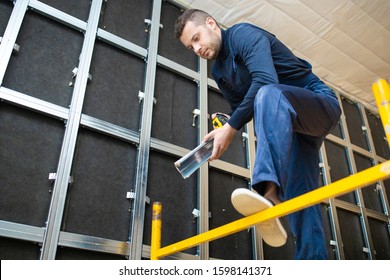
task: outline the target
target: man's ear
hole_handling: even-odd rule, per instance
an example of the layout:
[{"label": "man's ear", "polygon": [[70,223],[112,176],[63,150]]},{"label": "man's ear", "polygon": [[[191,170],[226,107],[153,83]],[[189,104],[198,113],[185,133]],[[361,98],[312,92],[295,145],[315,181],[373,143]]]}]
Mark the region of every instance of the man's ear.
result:
[{"label": "man's ear", "polygon": [[206,26],[207,26],[213,30],[214,30],[217,25],[215,21],[212,17],[207,17],[206,20]]}]

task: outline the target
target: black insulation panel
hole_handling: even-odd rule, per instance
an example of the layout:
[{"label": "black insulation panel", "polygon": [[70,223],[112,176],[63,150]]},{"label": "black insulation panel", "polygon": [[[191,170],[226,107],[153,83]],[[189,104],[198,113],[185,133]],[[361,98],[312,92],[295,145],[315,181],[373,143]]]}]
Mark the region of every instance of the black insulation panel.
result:
[{"label": "black insulation panel", "polygon": [[69,188],[63,221],[62,230],[74,233],[81,234],[122,241],[127,241],[130,227],[130,200],[126,198],[127,191],[130,191],[134,184],[134,174],[136,158],[136,147],[130,144],[89,130],[81,129],[79,134],[72,173],[73,181]]},{"label": "black insulation panel", "polygon": [[174,33],[174,27],[176,19],[181,15],[182,11],[181,9],[172,4],[167,1],[163,1],[162,5],[161,16],[161,23],[163,27],[160,30],[159,39],[158,54],[163,56],[192,70],[197,71],[198,69],[198,58],[193,51],[191,51],[185,48],[180,41],[175,38]]},{"label": "black insulation panel", "polygon": [[[133,203],[125,195],[134,188],[137,148],[130,143],[80,127],[72,171],[73,183],[69,184],[61,230],[81,234],[122,241],[128,241]],[[46,224],[53,184],[48,178],[49,174],[56,172],[65,129],[63,121],[0,101],[0,220],[42,227]],[[3,82],[3,86],[45,101],[68,108],[72,99],[74,81],[72,70],[78,65],[84,37],[82,33],[28,9],[16,41],[21,50],[12,54]],[[82,112],[103,121],[139,132],[142,107],[137,94],[144,88],[146,67],[144,60],[97,39],[94,48],[90,72],[92,79],[88,83]],[[152,202],[161,201],[163,205],[162,247],[197,234],[198,221],[191,212],[198,207],[197,173],[184,180],[172,164],[179,158],[151,150],[149,163],[147,193]],[[198,85],[192,80],[158,66],[154,96],[158,102],[153,106],[152,137],[192,150],[198,143],[198,118],[194,122],[192,110],[199,109]],[[98,27],[146,49],[150,34],[145,19],[151,19],[153,1],[104,0]],[[235,188],[248,188],[248,180],[211,168],[209,174],[209,190],[210,230],[242,217],[233,209],[229,197]],[[166,1],[162,4],[158,54],[192,70],[198,71],[198,57],[174,38],[174,23],[183,10]],[[338,217],[346,259],[367,259],[367,254],[363,252],[364,242],[359,215],[338,208]],[[253,259],[251,230],[244,231],[210,242],[210,257],[225,259]],[[342,102],[351,142],[364,149],[370,150],[358,105],[343,98]],[[40,244],[0,237],[0,259],[39,259]],[[329,141],[325,141],[332,182],[351,175],[345,148]],[[390,246],[387,223],[369,218],[369,226],[377,259],[389,259]],[[46,4],[84,21],[88,19],[91,4],[90,0],[41,0]],[[390,157],[390,153],[380,118],[371,114],[367,114],[376,153],[386,159]],[[124,256],[58,247],[56,259],[124,259]],[[245,147],[242,140],[243,129],[238,132],[231,145],[221,159],[242,167],[247,167]],[[264,245],[264,259],[292,259],[294,240],[288,226],[287,218],[283,217],[289,236],[287,244],[279,249]],[[229,105],[218,91],[208,89],[208,112],[230,112]],[[383,213],[381,201],[374,185],[362,189],[365,207]],[[0,1],[0,36],[4,35],[13,7],[13,1]],[[146,204],[143,244],[150,245],[151,217],[151,204]],[[334,240],[327,205],[323,204],[322,211],[327,241]],[[355,153],[355,160],[358,171],[372,166],[372,160]],[[356,205],[355,193],[351,192],[337,198]],[[330,133],[344,139],[341,123]],[[328,245],[329,259],[336,259],[333,246]],[[386,197],[390,198],[390,182],[385,180]],[[208,77],[211,77],[212,61],[207,63]],[[184,251],[190,254],[197,254],[197,247]],[[209,130],[213,129],[209,120]],[[319,185],[324,185],[320,177]]]},{"label": "black insulation panel", "polygon": [[73,16],[84,21],[87,21],[90,9],[91,4],[91,0],[69,0],[65,1],[61,0],[40,0],[40,2],[44,3],[57,9]]},{"label": "black insulation panel", "polygon": [[372,218],[368,218],[369,225],[374,248],[373,249],[373,255],[374,253],[376,259],[381,260],[390,260],[390,238],[388,228],[388,226],[386,222],[377,220]]},{"label": "black insulation panel", "polygon": [[[243,137],[244,127],[237,132],[232,142],[229,147],[220,159],[228,162],[242,167],[247,168],[248,165],[246,161],[246,145]],[[210,119],[213,113],[221,112],[226,114],[230,113],[230,106],[227,102],[223,97],[222,94],[213,90],[209,89],[208,94],[208,111],[210,115]],[[211,119],[208,123],[208,128],[210,132],[213,129]]]},{"label": "black insulation panel", "polygon": [[[379,195],[378,189],[376,188],[376,184],[372,184],[362,188],[361,191],[362,191],[365,207],[380,212],[384,211],[383,210],[380,196]],[[365,170],[373,166],[373,160],[359,154],[355,153],[354,156],[357,169],[358,172]]]},{"label": "black insulation panel", "polygon": [[[192,213],[194,209],[199,209],[197,202],[197,177],[195,173],[185,180],[176,169],[174,163],[177,159],[173,157],[152,151],[150,155],[150,160],[148,176],[148,180],[147,195],[150,199],[151,203],[146,205],[144,235],[144,244],[150,245],[151,237],[152,204],[155,202],[162,202],[162,235],[161,246],[163,247],[193,236],[197,234],[197,220],[193,217]],[[191,254],[196,254],[196,247],[183,251]]]},{"label": "black insulation panel", "polygon": [[[235,176],[231,174],[211,169],[209,173],[209,210],[211,214],[209,222],[209,228],[212,229],[233,221],[243,217],[232,206],[230,197],[232,192],[237,188],[247,188],[248,184],[247,180]],[[249,230],[244,230],[239,232],[211,242],[209,243],[210,247],[210,257],[214,258],[229,259],[253,259],[252,250],[251,234]]]},{"label": "black insulation panel", "polygon": [[[330,170],[330,175],[332,182],[335,182],[350,175],[350,169],[346,152],[346,149],[332,142],[325,140],[325,146],[327,154],[328,159],[328,163]],[[356,199],[353,191],[344,195],[337,197],[340,199],[351,203],[356,204]]]},{"label": "black insulation panel", "polygon": [[343,209],[338,209],[337,212],[339,222],[345,257],[346,260],[363,260],[368,259],[368,255],[363,251],[363,247],[365,247],[364,241],[360,219],[359,215],[356,214]]},{"label": "black insulation panel", "polygon": [[350,138],[351,142],[352,143],[366,150],[370,150],[365,132],[362,127],[364,126],[359,108],[357,104],[352,102],[345,98],[342,99],[342,104],[347,124]]},{"label": "black insulation panel", "polygon": [[0,260],[35,260],[39,259],[41,247],[37,244],[25,241],[14,239],[0,237]]},{"label": "black insulation panel", "polygon": [[342,126],[340,121],[340,119],[338,123],[335,127],[330,133],[331,134],[338,137],[342,139],[344,139],[344,134]]},{"label": "black insulation panel", "polygon": [[100,28],[146,49],[149,35],[148,30],[148,23],[144,20],[150,20],[152,15],[152,0],[135,1],[121,0],[111,0],[103,2],[102,12],[100,16],[99,27]]},{"label": "black insulation panel", "polygon": [[152,137],[192,150],[198,145],[197,134],[198,136],[198,119],[196,119],[193,127],[193,110],[199,108],[198,103],[197,84],[194,82],[163,68],[158,68],[156,76],[155,94],[154,95],[157,101],[153,108],[152,131]]},{"label": "black insulation panel", "polygon": [[92,81],[88,82],[84,104],[83,113],[116,125],[130,129],[138,132],[141,107],[139,100],[139,91],[142,91],[143,87],[145,68],[145,62],[139,58],[100,41],[96,41],[90,71],[92,77]]},{"label": "black insulation panel", "polygon": [[375,149],[376,154],[386,159],[390,159],[390,153],[389,144],[387,140],[381,120],[379,116],[373,114],[366,110],[366,113],[372,137],[374,143]]},{"label": "black insulation panel", "polygon": [[73,75],[72,70],[78,65],[83,39],[83,35],[79,32],[65,26],[32,11],[27,11],[18,36],[16,42],[20,47],[19,52],[12,55],[6,71],[2,86],[6,87],[61,106],[66,107],[70,104],[74,87],[69,87]]},{"label": "black insulation panel", "polygon": [[52,184],[49,180],[49,173],[56,172],[64,131],[64,125],[61,121],[49,118],[45,116],[1,102],[0,107],[0,213],[0,220],[4,220],[19,223],[41,227],[45,225],[49,208],[51,198]]},{"label": "black insulation panel", "polygon": [[3,37],[3,35],[7,26],[9,18],[12,12],[13,6],[12,2],[10,1],[0,1],[0,37]]}]

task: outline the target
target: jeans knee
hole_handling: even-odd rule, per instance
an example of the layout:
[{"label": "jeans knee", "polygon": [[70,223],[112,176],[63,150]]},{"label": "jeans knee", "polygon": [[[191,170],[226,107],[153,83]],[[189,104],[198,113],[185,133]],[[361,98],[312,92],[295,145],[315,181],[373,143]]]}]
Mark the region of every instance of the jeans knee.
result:
[{"label": "jeans knee", "polygon": [[278,84],[269,84],[261,87],[258,92],[255,99],[256,102],[262,100],[272,98],[276,97],[275,96],[275,92],[281,92],[281,89],[280,89]]}]

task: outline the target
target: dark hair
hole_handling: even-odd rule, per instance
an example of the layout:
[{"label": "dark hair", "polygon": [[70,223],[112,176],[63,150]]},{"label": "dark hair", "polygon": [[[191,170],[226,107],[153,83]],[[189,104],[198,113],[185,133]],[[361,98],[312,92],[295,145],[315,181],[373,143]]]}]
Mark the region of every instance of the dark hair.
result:
[{"label": "dark hair", "polygon": [[188,21],[192,21],[193,22],[197,25],[201,25],[206,23],[206,19],[209,17],[213,18],[212,16],[205,12],[201,10],[195,9],[190,9],[185,11],[184,11],[182,15],[181,14],[177,20],[176,20],[174,32],[175,32],[175,38],[178,39],[181,37],[184,28]]}]

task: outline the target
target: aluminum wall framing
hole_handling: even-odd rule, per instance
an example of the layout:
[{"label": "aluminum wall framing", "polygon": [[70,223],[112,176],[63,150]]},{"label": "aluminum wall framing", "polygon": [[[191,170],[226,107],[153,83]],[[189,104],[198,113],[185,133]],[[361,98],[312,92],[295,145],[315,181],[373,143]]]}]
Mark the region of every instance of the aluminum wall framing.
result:
[{"label": "aluminum wall framing", "polygon": [[[13,203],[0,198],[0,236],[3,258],[34,258],[49,259],[72,258],[124,258],[137,259],[149,257],[150,217],[148,200],[164,200],[163,243],[177,241],[197,232],[202,232],[239,217],[230,206],[228,196],[235,187],[248,187],[255,154],[255,138],[252,124],[247,125],[232,145],[232,150],[221,159],[201,168],[196,176],[183,180],[174,169],[173,162],[188,152],[211,129],[207,114],[228,109],[210,75],[210,64],[181,49],[180,44],[172,39],[172,23],[181,10],[169,2],[155,1],[141,1],[147,11],[143,22],[106,26],[112,6],[126,4],[108,0],[76,1],[71,5],[57,1],[16,0],[15,4],[1,2],[1,15],[8,15],[0,47],[0,120],[3,128],[13,131],[7,121],[13,117],[30,112],[48,126],[47,131],[54,129],[61,147],[51,156],[58,161],[53,181],[48,183],[51,194],[47,196],[48,206],[44,223],[25,221],[9,218],[7,207]],[[39,14],[51,24],[68,29],[79,35],[80,46],[75,67],[77,72],[69,73],[71,99],[59,102],[38,94],[32,94],[28,84],[27,89],[14,87],[7,76],[12,58],[20,55],[14,47],[19,46],[22,53],[24,46],[19,40],[22,27],[29,19],[26,13]],[[374,186],[355,192],[349,196],[331,199],[322,203],[329,244],[329,251],[331,259],[389,259],[389,186],[384,182],[379,182]],[[338,94],[344,109],[340,125],[327,139],[321,150],[322,176],[319,184],[326,184],[358,171],[367,163],[376,164],[389,158],[387,143],[383,143],[382,130],[379,119],[361,105],[349,101]],[[134,64],[126,64],[127,59],[139,66],[143,81],[137,75],[129,76],[131,106],[127,110],[132,119],[129,125],[126,120],[103,115],[108,103],[96,109],[91,106],[97,97],[95,81],[108,73],[99,73],[100,67],[95,55],[108,54],[119,51],[119,64],[109,70],[132,68]],[[293,238],[284,247],[276,249],[264,245],[248,231],[172,256],[179,259],[239,258],[268,259],[288,259],[292,257]],[[120,158],[112,164],[125,165],[121,174],[129,177],[116,185],[121,185],[120,212],[128,205],[125,214],[116,212],[90,189],[80,166],[93,162],[93,153],[102,154],[91,145],[94,141]],[[94,234],[76,228],[81,223],[94,224],[87,221],[90,214],[84,207],[94,208],[93,203],[108,208],[108,215],[124,215],[123,225],[116,225],[121,234],[108,230]],[[0,173],[0,192],[12,189],[7,176],[16,176],[16,170],[11,174]],[[18,247],[34,252],[28,255],[7,255],[7,250]],[[120,28],[141,30],[146,36],[130,36]],[[353,245],[348,244],[346,232],[358,228]],[[83,216],[71,226],[67,218],[73,215]],[[25,174],[23,185],[29,192],[29,174]],[[84,7],[83,12],[67,9],[72,5]],[[79,195],[86,195],[79,204],[71,203]],[[0,137],[0,151],[9,148],[4,146],[7,142]],[[106,186],[97,186],[100,195],[106,193]],[[101,183],[120,180],[113,175]],[[108,81],[108,92],[117,85]],[[121,112],[115,103],[110,111]],[[176,218],[185,221],[179,225],[174,222]],[[121,151],[129,151],[128,155],[120,157]],[[0,159],[2,167],[11,164]],[[179,99],[186,105],[176,113],[181,104]],[[174,133],[185,134],[180,140]],[[361,130],[356,133],[356,128],[361,123]],[[95,175],[92,185],[99,181]],[[178,187],[166,186],[175,182]],[[79,208],[86,213],[76,213]],[[79,157],[91,157],[87,161]],[[177,117],[164,119],[167,115]],[[115,152],[110,145],[115,145]]]}]

